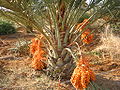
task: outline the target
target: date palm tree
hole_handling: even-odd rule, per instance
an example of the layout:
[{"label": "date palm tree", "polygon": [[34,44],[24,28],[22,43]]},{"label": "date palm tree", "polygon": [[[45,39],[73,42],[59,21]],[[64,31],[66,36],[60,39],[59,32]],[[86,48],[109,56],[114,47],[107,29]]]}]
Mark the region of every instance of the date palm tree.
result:
[{"label": "date palm tree", "polygon": [[[101,16],[100,12],[103,13],[102,10],[108,9],[106,11],[111,13],[111,9],[113,9],[113,7],[111,8],[110,6],[112,2],[113,5],[111,6],[114,6],[114,0],[90,0],[90,4],[86,4],[85,0],[0,0],[0,15],[1,15],[10,19],[18,23],[22,24],[26,26],[30,26],[34,28],[34,29],[38,31],[44,36],[45,40],[43,40],[45,47],[46,52],[48,52],[46,56],[47,58],[48,56],[47,69],[48,74],[54,77],[58,77],[59,76],[63,77],[70,76],[75,66],[75,62],[79,57],[81,55],[81,51],[80,46],[82,39],[81,41],[80,37],[85,30],[85,29],[81,32],[75,29],[78,22],[80,18],[82,18],[84,14],[89,13],[92,11],[89,18],[88,19],[79,29],[89,21],[93,22],[95,19],[92,18],[95,17],[99,17]],[[94,32],[92,30],[92,32],[90,34]],[[99,3],[103,2],[102,3],[102,4]],[[87,37],[86,35],[85,39]]]}]

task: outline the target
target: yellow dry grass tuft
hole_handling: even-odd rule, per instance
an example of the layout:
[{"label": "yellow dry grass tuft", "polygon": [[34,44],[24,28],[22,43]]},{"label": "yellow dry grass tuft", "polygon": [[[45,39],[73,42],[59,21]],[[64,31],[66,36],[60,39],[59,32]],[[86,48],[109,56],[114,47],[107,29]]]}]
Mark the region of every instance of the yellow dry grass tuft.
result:
[{"label": "yellow dry grass tuft", "polygon": [[110,25],[107,25],[105,28],[105,32],[101,34],[101,42],[103,43],[94,50],[93,51],[97,52],[101,52],[102,54],[102,58],[106,59],[104,58],[107,58],[104,56],[107,56],[113,60],[114,59],[120,59],[120,37],[119,36],[115,36],[112,32],[111,28],[110,30]]}]

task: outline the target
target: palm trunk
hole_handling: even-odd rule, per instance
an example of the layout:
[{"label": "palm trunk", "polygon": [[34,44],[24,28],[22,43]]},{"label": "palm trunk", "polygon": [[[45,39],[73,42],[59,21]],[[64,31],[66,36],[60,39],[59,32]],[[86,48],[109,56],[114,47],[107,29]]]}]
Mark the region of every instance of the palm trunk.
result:
[{"label": "palm trunk", "polygon": [[[54,65],[55,64],[53,67],[49,66],[47,68],[47,73],[48,75],[53,77],[55,79],[56,77],[56,79],[60,77],[61,78],[70,78],[71,75],[74,68],[75,68],[74,59],[69,51],[68,53],[67,50],[65,50],[68,46],[70,43],[69,38],[68,40],[68,35],[66,35],[68,28],[66,24],[62,25],[62,23],[64,19],[65,9],[66,9],[65,4],[63,0],[61,0],[59,4],[59,7],[57,17],[57,23],[60,37],[57,39],[60,39],[55,42],[57,42],[56,44],[56,48],[55,46],[58,56],[58,58],[52,58],[51,62],[52,61],[54,61]],[[61,44],[61,48],[57,47],[60,46],[57,44]]]},{"label": "palm trunk", "polygon": [[70,79],[70,77],[74,68],[75,68],[75,65],[73,61],[74,61],[72,57],[69,53],[66,53],[63,55],[60,54],[60,58],[57,59],[57,60],[53,58],[53,61],[57,61],[56,62],[54,67],[48,66],[46,71],[47,75],[55,79],[61,78],[61,79],[65,78],[63,79]]}]

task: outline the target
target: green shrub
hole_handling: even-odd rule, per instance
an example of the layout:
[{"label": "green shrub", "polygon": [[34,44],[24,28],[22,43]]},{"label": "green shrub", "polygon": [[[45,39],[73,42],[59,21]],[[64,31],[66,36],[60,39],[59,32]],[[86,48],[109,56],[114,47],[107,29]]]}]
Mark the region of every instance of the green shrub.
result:
[{"label": "green shrub", "polygon": [[11,25],[13,24],[7,23],[9,22],[0,21],[0,35],[12,34],[16,32],[16,29]]}]

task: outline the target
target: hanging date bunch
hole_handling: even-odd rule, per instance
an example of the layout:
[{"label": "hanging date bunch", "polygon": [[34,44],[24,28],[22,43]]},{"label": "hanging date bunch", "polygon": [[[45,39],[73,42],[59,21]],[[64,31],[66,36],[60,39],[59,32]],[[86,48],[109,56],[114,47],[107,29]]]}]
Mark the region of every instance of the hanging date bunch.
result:
[{"label": "hanging date bunch", "polygon": [[[79,23],[76,28],[80,32],[82,32],[83,31],[82,35],[81,35],[81,37],[80,37],[83,43],[90,44],[93,41],[93,34],[92,35],[90,29],[88,28],[84,30],[85,27],[89,24],[89,22],[88,19],[84,19],[84,21],[82,23]],[[84,30],[84,31],[83,30]]]},{"label": "hanging date bunch", "polygon": [[44,57],[45,53],[45,51],[41,48],[43,47],[43,43],[41,41],[42,37],[38,38],[40,39],[36,38],[32,39],[32,43],[30,45],[30,52],[32,55],[32,64],[31,62],[32,67],[36,70],[41,70],[46,67],[46,63],[44,62],[46,62],[46,58]]},{"label": "hanging date bunch", "polygon": [[75,68],[73,73],[71,77],[71,80],[70,80],[73,86],[78,90],[82,90],[88,87],[88,86],[90,82],[95,80],[95,76],[94,72],[90,69],[90,66],[88,61],[87,58],[83,58],[79,60],[78,61],[76,64],[76,68]]}]

